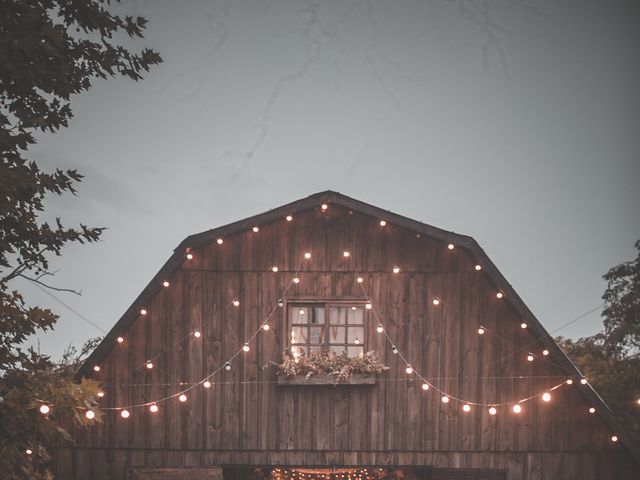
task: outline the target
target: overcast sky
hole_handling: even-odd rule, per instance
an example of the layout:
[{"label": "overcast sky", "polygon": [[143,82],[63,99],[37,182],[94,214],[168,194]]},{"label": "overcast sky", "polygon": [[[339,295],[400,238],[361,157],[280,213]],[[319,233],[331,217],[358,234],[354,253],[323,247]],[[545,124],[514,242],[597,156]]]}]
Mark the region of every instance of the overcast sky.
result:
[{"label": "overcast sky", "polygon": [[[635,1],[358,1],[152,1],[127,2],[115,7],[121,14],[141,14],[149,20],[146,38],[130,46],[152,46],[166,60],[139,83],[118,79],[97,82],[90,92],[73,99],[74,118],[68,129],[41,138],[30,154],[43,168],[78,168],[86,177],[74,196],[50,199],[50,212],[71,224],[78,221],[108,228],[99,245],[68,247],[55,263],[58,286],[82,289],[83,295],[56,294],[64,303],[105,330],[109,330],[185,236],[261,212],[322,190],[332,189],[417,220],[475,237],[549,332],[600,304],[605,285],[601,277],[609,267],[634,257],[633,242],[640,237],[640,54],[639,6]],[[102,332],[50,297],[25,284],[31,300],[54,308],[62,317],[55,332],[39,336],[41,351],[57,356],[69,342],[79,343]],[[598,312],[556,333],[576,337],[594,333],[602,326]]]}]

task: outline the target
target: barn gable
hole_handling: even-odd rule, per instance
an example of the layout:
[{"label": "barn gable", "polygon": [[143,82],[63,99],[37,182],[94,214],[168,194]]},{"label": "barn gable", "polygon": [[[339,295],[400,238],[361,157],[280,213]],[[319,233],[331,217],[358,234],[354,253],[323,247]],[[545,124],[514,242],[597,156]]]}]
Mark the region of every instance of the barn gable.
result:
[{"label": "barn gable", "polygon": [[[107,395],[105,406],[132,405],[163,398],[221,368],[224,362],[233,358],[233,370],[221,372],[212,382],[222,382],[213,401],[190,389],[189,414],[172,400],[156,419],[136,414],[128,426],[109,421],[95,429],[86,442],[95,446],[170,450],[231,449],[255,453],[255,459],[276,451],[315,452],[321,451],[398,452],[392,463],[414,451],[450,452],[517,451],[545,451],[616,452],[608,437],[623,434],[610,411],[589,385],[579,384],[581,374],[559,348],[473,238],[432,227],[328,190],[226,226],[186,238],[79,370],[80,376],[96,376],[114,388]],[[346,299],[370,301],[402,354],[397,356],[382,336],[369,333],[367,349],[375,350],[391,369],[372,391],[358,386],[310,393],[294,388],[273,386],[273,373],[261,368],[288,345],[284,310],[271,307],[284,296],[288,302]],[[557,397],[565,397],[551,409],[530,401],[519,418],[504,412],[496,421],[478,410],[473,416],[463,416],[457,406],[444,410],[433,388],[449,396],[488,405],[533,396],[562,383],[565,377],[575,383],[558,388]],[[403,357],[432,382],[431,400],[425,401],[420,382],[398,377],[405,368]],[[265,318],[274,327],[271,334],[252,337]],[[233,356],[248,339],[252,342],[247,358]],[[196,331],[203,336],[201,343],[184,343]],[[148,429],[160,428],[165,434],[150,438]],[[291,289],[287,282],[294,275],[302,280]],[[391,413],[401,411],[407,417],[390,419]],[[531,352],[537,359],[528,366],[525,358]],[[324,419],[322,401],[332,406]],[[153,369],[143,368],[146,360],[156,364]],[[353,279],[362,275],[364,290]],[[586,413],[589,406],[596,408],[596,415]],[[308,250],[313,255],[309,262],[303,258]],[[516,376],[531,378],[524,385]],[[479,325],[489,334],[477,335]],[[308,464],[303,459],[287,463]]]}]

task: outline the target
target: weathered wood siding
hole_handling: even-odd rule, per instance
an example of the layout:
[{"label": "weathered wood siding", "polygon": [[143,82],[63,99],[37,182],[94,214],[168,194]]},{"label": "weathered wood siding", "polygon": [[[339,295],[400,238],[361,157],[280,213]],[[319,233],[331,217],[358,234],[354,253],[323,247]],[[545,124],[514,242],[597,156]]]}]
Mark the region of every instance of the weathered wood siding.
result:
[{"label": "weathered wood siding", "polygon": [[[496,299],[496,289],[468,252],[390,224],[380,226],[377,219],[332,204],[326,212],[316,209],[296,213],[293,223],[282,220],[225,239],[193,250],[194,258],[167,278],[171,286],[160,291],[147,306],[148,314],[137,319],[121,344],[115,344],[101,365],[100,381],[118,385],[106,388],[105,406],[138,403],[177,392],[180,382],[197,382],[236,352],[276,304],[278,297],[297,271],[301,281],[289,290],[286,301],[312,297],[325,298],[363,297],[355,278],[358,271],[390,336],[415,367],[439,387],[453,395],[482,402],[506,402],[535,393],[560,382],[563,372],[551,359],[526,362],[527,350],[541,356],[542,345],[535,343],[515,355],[503,357],[520,346],[536,340],[506,299]],[[272,360],[278,360],[285,347],[285,308],[277,308],[270,332],[261,332],[251,344],[251,351],[236,358],[231,371],[218,374],[211,389],[195,388],[184,405],[174,399],[160,405],[158,414],[135,408],[127,421],[108,411],[104,424],[77,433],[77,448],[57,451],[60,478],[124,478],[126,469],[135,466],[278,465],[428,465],[439,467],[506,469],[508,479],[587,479],[626,478],[615,472],[631,461],[624,449],[608,440],[613,433],[597,415],[590,415],[578,382],[555,391],[551,402],[526,402],[519,416],[502,408],[494,418],[483,409],[464,414],[456,401],[444,405],[435,391],[423,392],[420,382],[408,380],[403,365],[378,333],[371,313],[367,313],[368,345],[390,369],[372,386],[306,387],[277,385],[275,371],[261,368]],[[168,348],[168,353],[155,358],[153,370],[136,367]],[[178,341],[197,328],[203,337]],[[495,334],[477,335],[480,323]],[[223,308],[238,296],[241,307]],[[435,307],[431,301],[437,297],[445,303]],[[306,251],[313,253],[310,261],[303,260]],[[399,275],[391,272],[394,265],[401,267]],[[352,253],[347,261],[342,254],[345,249]]]}]

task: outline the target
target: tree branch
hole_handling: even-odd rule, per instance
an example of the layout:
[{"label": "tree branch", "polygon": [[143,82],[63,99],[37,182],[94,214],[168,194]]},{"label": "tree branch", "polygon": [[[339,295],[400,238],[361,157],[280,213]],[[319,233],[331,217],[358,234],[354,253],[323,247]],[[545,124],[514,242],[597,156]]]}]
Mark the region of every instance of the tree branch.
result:
[{"label": "tree branch", "polygon": [[29,277],[21,273],[17,275],[32,282],[33,282],[39,285],[55,291],[62,292],[67,292],[75,294],[80,296],[83,292],[81,290],[79,291],[72,289],[61,288],[52,286],[45,283],[39,280],[43,275],[36,278]]}]

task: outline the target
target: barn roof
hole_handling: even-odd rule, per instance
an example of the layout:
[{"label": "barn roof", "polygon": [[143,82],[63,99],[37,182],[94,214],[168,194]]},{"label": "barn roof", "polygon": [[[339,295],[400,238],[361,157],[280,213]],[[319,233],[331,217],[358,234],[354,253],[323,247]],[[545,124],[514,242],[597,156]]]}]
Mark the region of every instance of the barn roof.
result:
[{"label": "barn roof", "polygon": [[[101,361],[116,343],[115,339],[127,331],[139,315],[140,309],[148,304],[149,300],[162,288],[162,281],[183,264],[185,251],[207,244],[220,238],[246,231],[257,224],[263,224],[278,220],[288,215],[314,208],[323,203],[339,205],[354,211],[385,220],[395,225],[450,243],[467,250],[482,264],[485,272],[494,283],[497,289],[503,292],[531,331],[550,352],[550,357],[554,359],[568,376],[582,376],[580,372],[541,324],[480,246],[472,237],[438,228],[380,208],[333,191],[327,190],[230,224],[188,236],[174,250],[170,257],[78,370],[78,378],[91,375],[91,367]],[[589,402],[597,406],[597,412],[625,444],[636,458],[640,461],[640,450],[632,444],[610,409],[593,388],[588,384],[579,390]]]}]

